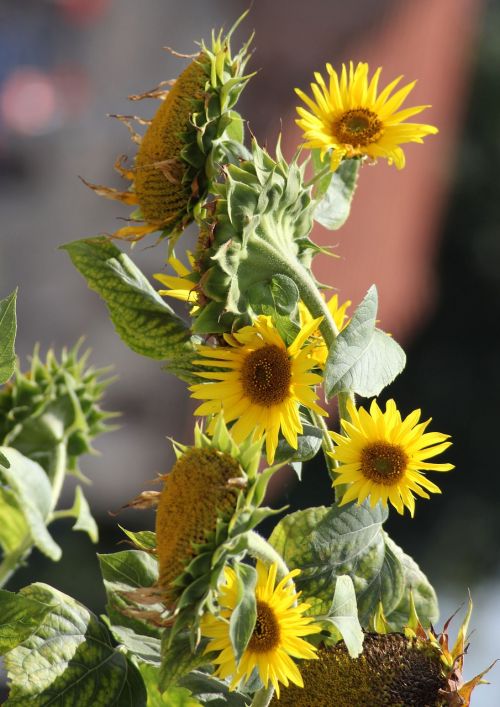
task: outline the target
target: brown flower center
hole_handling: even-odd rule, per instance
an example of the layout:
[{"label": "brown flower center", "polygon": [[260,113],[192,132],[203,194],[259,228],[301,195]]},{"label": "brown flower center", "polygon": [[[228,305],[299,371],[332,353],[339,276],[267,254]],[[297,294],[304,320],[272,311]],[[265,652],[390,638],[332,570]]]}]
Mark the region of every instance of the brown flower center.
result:
[{"label": "brown flower center", "polygon": [[361,470],[363,475],[367,478],[377,483],[387,485],[394,485],[402,478],[406,470],[408,462],[408,456],[400,446],[383,441],[378,441],[364,447],[361,453]]},{"label": "brown flower center", "polygon": [[289,396],[289,392],[291,380],[291,364],[287,352],[276,345],[267,345],[252,352],[245,358],[241,371],[241,379],[244,392],[252,403],[268,407],[284,402]]},{"label": "brown flower center", "polygon": [[280,628],[273,610],[264,602],[257,600],[257,617],[255,627],[248,645],[248,649],[255,652],[260,653],[266,652],[274,649],[278,646],[280,638]]},{"label": "brown flower center", "polygon": [[383,132],[383,128],[382,123],[376,114],[369,110],[362,108],[346,111],[340,118],[333,123],[332,129],[333,135],[337,138],[340,143],[347,144],[357,148],[365,146],[378,140],[381,136]]}]

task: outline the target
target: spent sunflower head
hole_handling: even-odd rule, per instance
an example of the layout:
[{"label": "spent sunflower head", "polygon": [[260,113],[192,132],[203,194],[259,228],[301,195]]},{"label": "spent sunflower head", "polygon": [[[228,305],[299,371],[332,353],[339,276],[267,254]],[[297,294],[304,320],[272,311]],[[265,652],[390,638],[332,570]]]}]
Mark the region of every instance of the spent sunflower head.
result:
[{"label": "spent sunflower head", "polygon": [[409,142],[422,142],[424,136],[437,133],[437,128],[431,125],[404,122],[430,106],[422,105],[400,110],[402,104],[415,85],[415,81],[392,93],[403,77],[399,76],[379,93],[378,84],[382,68],[378,67],[370,81],[368,77],[369,68],[367,63],[358,63],[355,68],[351,61],[348,69],[343,63],[340,77],[330,64],[326,65],[328,76],[328,85],[319,71],[314,74],[317,83],[311,83],[312,99],[298,88],[294,90],[310,109],[297,108],[300,118],[295,121],[303,131],[306,147],[320,149],[322,159],[330,150],[330,169],[335,172],[342,159],[364,156],[374,158],[383,157],[400,169],[405,166],[405,155],[400,145]]},{"label": "spent sunflower head", "polygon": [[194,447],[174,444],[177,460],[170,471],[163,478],[163,489],[151,498],[150,492],[145,492],[129,505],[140,506],[157,505],[155,554],[158,560],[159,580],[152,589],[139,589],[136,595],[129,597],[139,604],[161,604],[166,608],[156,617],[158,622],[167,625],[175,624],[175,632],[187,624],[195,628],[207,605],[212,603],[220,576],[228,559],[242,556],[246,549],[246,533],[275,511],[261,506],[268,482],[275,468],[257,473],[261,456],[261,443],[247,441],[240,445],[236,444],[226,427],[221,415],[216,421],[212,438],[208,437],[196,426]]},{"label": "spent sunflower head", "polygon": [[238,443],[249,437],[259,440],[265,435],[268,463],[273,463],[280,431],[293,449],[297,449],[297,435],[303,431],[299,410],[300,404],[322,416],[328,415],[316,402],[317,396],[313,386],[322,383],[322,377],[310,370],[317,365],[311,354],[314,344],[304,344],[319,325],[320,319],[312,320],[303,328],[288,347],[268,316],[260,315],[253,323],[232,334],[224,334],[225,346],[218,347],[200,346],[199,351],[202,358],[194,363],[216,369],[209,372],[198,372],[199,376],[212,382],[190,386],[192,397],[206,401],[195,410],[196,415],[215,415],[222,409],[226,422],[233,422],[231,433]]},{"label": "spent sunflower head", "polygon": [[256,623],[249,641],[239,661],[234,654],[230,634],[230,619],[238,603],[236,575],[233,569],[226,568],[218,599],[220,613],[217,617],[207,613],[201,623],[202,634],[209,639],[206,652],[220,652],[213,662],[217,665],[215,674],[223,679],[231,678],[231,690],[249,680],[255,669],[265,687],[271,682],[279,697],[280,691],[279,682],[287,686],[291,682],[300,687],[304,684],[299,669],[292,658],[314,659],[316,648],[301,637],[320,632],[320,627],[311,617],[303,615],[310,605],[297,602],[298,597],[291,579],[301,572],[294,569],[276,584],[277,565],[273,564],[268,569],[261,563],[257,563],[257,581],[255,589],[256,609]]},{"label": "spent sunflower head", "polygon": [[[129,190],[121,191],[85,182],[98,194],[136,207],[130,218],[131,223],[115,232],[114,237],[136,241],[153,232],[175,239],[192,220],[195,207],[206,195],[210,180],[216,178],[219,170],[218,163],[228,161],[243,137],[243,128],[240,116],[232,109],[249,78],[243,74],[248,58],[249,41],[234,57],[231,52],[230,37],[246,12],[225,36],[213,34],[211,44],[200,43],[200,50],[175,81],[167,81],[154,90],[130,97],[133,101],[148,98],[160,99],[161,104],[152,119],[148,120],[127,116],[115,116],[127,125],[138,148],[133,167],[126,170],[122,165],[122,157],[117,160],[115,167],[122,177],[130,182]],[[148,125],[144,135],[137,134],[130,121],[135,119],[141,125]]]},{"label": "spent sunflower head", "polygon": [[444,472],[454,468],[452,464],[426,461],[450,447],[449,435],[435,432],[429,433],[424,432],[431,420],[419,424],[421,410],[415,410],[403,420],[393,400],[387,401],[385,413],[381,410],[374,399],[368,413],[362,406],[357,409],[349,400],[348,411],[351,421],[341,420],[344,434],[329,432],[335,443],[335,449],[330,454],[339,464],[337,471],[339,475],[333,486],[349,484],[340,505],[355,500],[360,504],[369,496],[372,508],[380,501],[386,508],[389,501],[401,515],[406,505],[413,517],[415,506],[414,493],[423,498],[429,498],[428,492],[440,493],[440,489],[422,473],[429,470]]},{"label": "spent sunflower head", "polygon": [[[347,315],[347,310],[351,304],[351,300],[347,300],[339,305],[338,295],[334,294],[327,302],[327,306],[330,312],[339,332],[343,330],[348,324],[350,320]],[[311,354],[317,363],[323,368],[328,356],[328,348],[325,343],[319,328],[311,334],[312,339],[316,341],[316,345]],[[300,323],[301,327],[308,325],[313,318],[306,307],[301,300],[298,304]]]}]

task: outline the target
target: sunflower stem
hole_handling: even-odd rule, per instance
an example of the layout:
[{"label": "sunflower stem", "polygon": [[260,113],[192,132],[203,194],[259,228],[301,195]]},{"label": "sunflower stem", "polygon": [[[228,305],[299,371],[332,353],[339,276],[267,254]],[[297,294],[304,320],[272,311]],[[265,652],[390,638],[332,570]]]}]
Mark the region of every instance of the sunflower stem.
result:
[{"label": "sunflower stem", "polygon": [[248,550],[251,556],[257,560],[261,561],[267,566],[277,564],[277,580],[280,581],[290,573],[289,569],[281,556],[264,538],[254,531],[249,531],[247,535],[248,543]]},{"label": "sunflower stem", "polygon": [[274,688],[271,684],[267,687],[264,687],[257,691],[254,696],[250,707],[268,707],[271,701],[274,694]]},{"label": "sunflower stem", "polygon": [[315,174],[309,181],[304,184],[305,188],[308,188],[314,185],[319,181],[325,176],[331,172],[331,168],[329,163]]},{"label": "sunflower stem", "polygon": [[[333,483],[336,477],[335,474],[337,466],[336,460],[330,456],[330,453],[334,451],[334,445],[329,433],[329,431],[326,422],[323,417],[312,411],[313,420],[316,425],[322,432],[322,448],[328,472]],[[335,501],[339,500],[336,494]]]}]

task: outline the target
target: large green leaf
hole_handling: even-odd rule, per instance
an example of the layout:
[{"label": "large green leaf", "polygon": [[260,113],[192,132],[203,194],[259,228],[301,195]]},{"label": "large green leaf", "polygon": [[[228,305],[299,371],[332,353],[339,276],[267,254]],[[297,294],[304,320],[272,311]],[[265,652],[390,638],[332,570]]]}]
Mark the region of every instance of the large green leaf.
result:
[{"label": "large green leaf", "polygon": [[0,655],[3,655],[31,637],[43,622],[47,614],[51,609],[50,605],[28,597],[21,594],[0,590]]},{"label": "large green leaf", "polygon": [[435,591],[429,581],[416,562],[399,547],[390,537],[386,535],[386,547],[391,549],[403,568],[405,589],[399,603],[386,617],[391,631],[401,631],[408,622],[410,611],[410,591],[413,598],[415,606],[420,622],[426,627],[436,623],[439,617],[438,601]]},{"label": "large green leaf", "polygon": [[354,586],[351,577],[341,575],[336,579],[334,596],[327,617],[322,617],[330,626],[330,628],[336,636],[337,640],[343,639],[346,646],[351,657],[355,658],[361,653],[362,649],[364,635],[362,629],[358,616],[356,597]]},{"label": "large green leaf", "polygon": [[[113,632],[115,626],[122,626],[132,629],[136,634],[156,637],[160,636],[159,630],[147,622],[126,613],[130,608],[135,609],[137,605],[127,594],[138,588],[147,588],[155,584],[158,578],[158,569],[157,562],[149,553],[133,550],[128,550],[115,553],[98,555],[108,601],[106,608]],[[152,605],[151,609],[155,608],[162,610],[161,606]]]},{"label": "large green leaf", "polygon": [[[343,161],[335,173],[326,175],[320,181],[315,195],[318,202],[314,212],[314,219],[319,223],[330,230],[337,230],[345,223],[350,213],[351,205],[356,187],[360,164],[360,160],[354,159],[349,159]],[[313,165],[316,172],[321,171],[328,162],[328,157],[325,162],[320,160],[319,150],[313,150]]]},{"label": "large green leaf", "polygon": [[[40,465],[25,456],[15,449],[3,446],[0,451],[6,456],[10,463],[8,468],[0,467],[0,481],[7,487],[2,494],[2,503],[13,505],[16,524],[20,524],[19,511],[22,512],[32,543],[42,552],[53,560],[60,560],[61,550],[52,538],[46,527],[46,523],[51,510],[51,486],[46,474]],[[12,552],[12,536],[7,539],[7,545]],[[0,531],[0,539],[4,535]],[[11,523],[13,519],[6,522]]]},{"label": "large green leaf", "polygon": [[162,635],[161,663],[159,677],[159,686],[162,691],[166,691],[179,683],[181,679],[193,670],[209,663],[209,659],[205,654],[205,650],[207,643],[207,639],[202,639],[195,650],[193,650],[193,638],[191,631],[185,630],[173,634],[172,632],[167,630]]},{"label": "large green leaf", "polygon": [[107,304],[111,319],[120,337],[135,352],[154,359],[167,360],[184,351],[191,349],[190,340],[190,330],[184,322],[157,293],[137,266],[108,239],[103,236],[76,241],[62,246],[68,252],[73,263],[86,280],[90,288],[97,292]]},{"label": "large green leaf", "polygon": [[50,610],[43,621],[31,636],[4,657],[11,690],[5,707],[20,706],[45,707],[56,704],[60,707],[73,707],[77,705],[91,705],[95,707],[146,707],[146,692],[143,681],[136,667],[124,654],[113,647],[106,627],[85,607],[70,597],[44,584],[36,583],[21,590],[21,596],[50,606]]},{"label": "large green leaf", "polygon": [[377,396],[403,369],[407,360],[404,351],[388,334],[376,328],[376,321],[378,298],[376,287],[372,286],[363,300],[356,310],[350,322],[339,334],[330,350],[325,369],[325,385],[328,398],[341,392],[352,391],[364,397]]},{"label": "large green leaf", "polygon": [[282,519],[271,535],[270,542],[277,550],[290,568],[299,567],[302,571],[296,580],[297,586],[311,605],[310,614],[327,615],[333,599],[336,580],[339,575],[350,575],[355,588],[360,620],[365,627],[381,600],[386,614],[394,610],[402,598],[404,589],[404,572],[400,562],[386,542],[386,537],[381,527],[388,514],[379,504],[373,508],[366,502],[360,506],[352,504],[339,508],[311,508],[291,514]]},{"label": "large green leaf", "polygon": [[0,300],[0,384],[5,383],[12,376],[15,366],[15,353],[14,348],[17,324],[16,319],[16,301],[17,291],[13,291],[8,297]]}]

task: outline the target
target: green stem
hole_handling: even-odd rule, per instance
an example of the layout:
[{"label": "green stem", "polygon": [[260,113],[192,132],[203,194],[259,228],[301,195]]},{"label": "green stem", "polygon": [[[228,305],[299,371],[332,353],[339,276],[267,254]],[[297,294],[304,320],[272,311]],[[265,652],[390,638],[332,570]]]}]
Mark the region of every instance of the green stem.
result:
[{"label": "green stem", "polygon": [[251,703],[250,707],[268,707],[272,699],[274,692],[274,688],[271,684],[266,688],[265,686],[256,692]]},{"label": "green stem", "polygon": [[250,531],[247,535],[248,541],[248,551],[254,558],[265,563],[266,565],[277,564],[277,580],[279,581],[289,574],[290,571],[280,554],[261,536],[254,531]]},{"label": "green stem", "polygon": [[52,489],[51,494],[51,503],[49,517],[47,524],[51,522],[54,519],[53,514],[59,500],[67,469],[67,454],[66,441],[62,440],[57,445],[53,462],[50,470],[49,477],[51,480]]},{"label": "green stem", "polygon": [[305,183],[304,187],[307,188],[311,187],[328,174],[332,172],[329,164],[328,164],[314,175],[309,181]]},{"label": "green stem", "polygon": [[[332,482],[335,480],[336,476],[335,472],[337,467],[337,462],[329,453],[334,451],[334,445],[329,433],[329,432],[326,422],[323,417],[312,411],[312,415],[315,425],[322,431],[322,448],[328,472]],[[335,497],[337,502],[339,500],[336,493]]]}]

